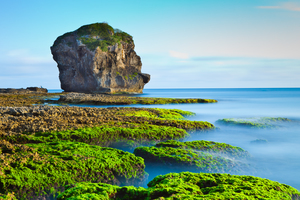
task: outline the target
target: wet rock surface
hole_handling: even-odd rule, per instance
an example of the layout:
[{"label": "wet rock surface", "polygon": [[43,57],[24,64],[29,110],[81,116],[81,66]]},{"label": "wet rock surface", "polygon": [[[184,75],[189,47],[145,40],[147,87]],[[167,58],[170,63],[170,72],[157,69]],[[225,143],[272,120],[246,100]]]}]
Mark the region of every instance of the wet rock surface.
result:
[{"label": "wet rock surface", "polygon": [[135,46],[132,36],[119,30],[114,29],[109,25],[105,23],[94,23],[96,24],[85,25],[74,31],[65,34],[57,38],[51,48],[51,52],[53,55],[53,59],[57,62],[59,70],[59,77],[62,89],[67,92],[105,93],[127,92],[130,93],[142,93],[145,84],[150,81],[150,75],[148,74],[141,73],[142,62],[140,58],[134,50]]}]

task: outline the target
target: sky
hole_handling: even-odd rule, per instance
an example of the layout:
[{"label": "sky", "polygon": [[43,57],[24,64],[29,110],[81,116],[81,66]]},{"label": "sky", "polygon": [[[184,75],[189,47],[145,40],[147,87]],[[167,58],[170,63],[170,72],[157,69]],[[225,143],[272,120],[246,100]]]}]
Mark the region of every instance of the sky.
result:
[{"label": "sky", "polygon": [[0,0],[0,88],[25,88],[29,86],[40,86],[50,89],[60,89],[59,74],[56,62],[52,58],[50,48],[57,37],[67,32],[73,31],[84,25],[99,22],[106,22],[113,27],[120,29],[132,35],[135,43],[135,50],[143,62],[142,72],[151,74],[151,80],[144,88],[246,88],[296,87],[300,87],[300,0],[253,0],[249,1],[231,0],[152,0],[145,1],[137,0],[116,0],[112,1],[94,0],[59,0],[44,1],[38,0]]}]

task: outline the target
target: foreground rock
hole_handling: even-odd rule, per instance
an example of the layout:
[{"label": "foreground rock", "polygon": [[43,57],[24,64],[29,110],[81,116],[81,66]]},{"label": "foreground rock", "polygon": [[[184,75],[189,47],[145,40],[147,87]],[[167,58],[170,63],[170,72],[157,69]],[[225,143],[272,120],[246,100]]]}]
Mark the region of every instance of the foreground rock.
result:
[{"label": "foreground rock", "polygon": [[300,198],[300,192],[290,186],[269,180],[251,176],[241,176],[226,174],[216,174],[194,173],[185,172],[183,173],[172,173],[162,176],[158,176],[148,183],[149,188],[121,187],[99,183],[78,183],[72,186],[58,197],[59,200],[73,199],[75,200],[94,199],[111,200],[109,199],[129,200],[140,199],[138,200],[155,199],[203,199],[207,200],[224,199],[246,199],[244,200],[265,199],[280,200],[285,199],[296,200]]},{"label": "foreground rock", "polygon": [[0,192],[5,194],[12,193],[19,199],[42,199],[42,197],[48,199],[58,191],[63,191],[65,185],[83,181],[98,182],[107,183],[117,185],[134,185],[138,186],[142,184],[147,176],[144,170],[145,166],[142,158],[134,156],[133,154],[116,149],[89,145],[83,143],[71,142],[57,142],[33,144],[13,144],[4,140],[0,140]]},{"label": "foreground rock", "polygon": [[135,46],[132,37],[128,34],[117,29],[114,29],[106,23],[97,23],[83,26],[76,30],[65,34],[57,38],[51,48],[51,52],[53,55],[53,59],[57,62],[59,70],[59,77],[62,89],[67,92],[105,93],[129,92],[130,93],[142,93],[145,84],[150,81],[150,75],[141,73],[141,60],[134,50]]}]

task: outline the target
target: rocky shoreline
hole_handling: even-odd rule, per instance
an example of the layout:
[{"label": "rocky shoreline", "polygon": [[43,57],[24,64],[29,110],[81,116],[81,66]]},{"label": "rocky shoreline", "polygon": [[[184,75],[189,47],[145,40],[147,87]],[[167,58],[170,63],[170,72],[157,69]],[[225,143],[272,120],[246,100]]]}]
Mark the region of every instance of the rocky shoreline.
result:
[{"label": "rocky shoreline", "polygon": [[[226,174],[217,174],[211,172],[222,171],[226,173],[248,169],[246,163],[240,163],[241,159],[248,159],[252,156],[243,149],[226,144],[208,141],[179,142],[193,134],[208,134],[217,128],[209,122],[187,120],[185,117],[194,115],[194,113],[175,109],[117,107],[103,108],[36,105],[31,104],[44,104],[52,95],[62,95],[60,102],[77,103],[111,103],[117,104],[121,102],[141,103],[171,102],[171,99],[157,98],[142,98],[123,96],[91,94],[7,94],[1,93],[0,99],[0,199],[89,199],[93,198],[98,199],[164,199],[196,198],[214,199],[223,198],[232,199],[239,197],[246,199],[269,197],[273,199],[300,199],[300,192],[289,186],[265,179],[248,176],[233,176]],[[149,188],[133,187],[144,185],[148,180],[147,167],[153,165],[173,170],[185,166],[189,171],[198,172],[210,172],[209,174],[188,172],[182,173],[175,173],[157,177],[148,183]],[[188,179],[192,180],[191,185],[183,183]],[[185,103],[197,103],[187,99]],[[228,188],[215,194],[221,188]]]}]

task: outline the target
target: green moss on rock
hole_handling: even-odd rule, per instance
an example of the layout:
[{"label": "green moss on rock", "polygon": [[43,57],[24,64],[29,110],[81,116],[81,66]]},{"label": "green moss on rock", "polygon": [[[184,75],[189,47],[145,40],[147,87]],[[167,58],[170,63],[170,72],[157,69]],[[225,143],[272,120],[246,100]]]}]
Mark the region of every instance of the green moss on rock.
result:
[{"label": "green moss on rock", "polygon": [[0,193],[0,200],[17,200],[14,194],[13,193],[9,193],[5,195]]},{"label": "green moss on rock", "polygon": [[[73,32],[70,32],[58,37],[52,46],[56,46],[60,43],[67,37],[72,35],[75,37],[84,44],[91,50],[93,51],[98,47],[103,51],[107,52],[108,50],[108,46],[112,46],[118,43],[120,48],[122,44],[122,42],[127,43],[133,43],[133,41],[132,36],[124,32],[119,30],[115,31],[111,26],[106,23],[95,23],[93,24],[85,25]],[[68,46],[72,46],[72,43],[71,44],[70,41],[67,42]]]},{"label": "green moss on rock", "polygon": [[27,109],[19,108],[14,110],[8,109],[4,109],[3,114],[11,119],[5,122],[4,126],[5,132],[0,131],[0,138],[8,141],[11,143],[39,143],[64,141],[83,142],[88,144],[113,147],[117,147],[128,150],[132,150],[136,147],[142,145],[154,145],[155,143],[172,139],[179,140],[189,136],[188,131],[198,130],[200,132],[212,130],[216,127],[207,122],[184,120],[184,115],[191,115],[194,113],[179,110],[169,109],[124,108],[100,108],[60,107],[46,107],[29,108]]},{"label": "green moss on rock", "polygon": [[193,116],[196,114],[194,113],[189,111],[185,111],[177,109],[169,109],[155,108],[151,108],[147,110],[146,110],[127,112],[125,111],[124,113],[120,112],[119,114],[124,114],[125,116],[129,116],[146,117],[152,119],[162,119],[166,120],[171,119],[177,119],[175,120],[181,119],[185,119],[185,116]]},{"label": "green moss on rock", "polygon": [[190,135],[183,129],[175,128],[177,127],[160,126],[148,124],[122,123],[120,122],[118,123],[112,123],[100,126],[79,128],[80,129],[71,130],[33,133],[29,136],[25,135],[27,141],[36,142],[40,142],[61,141],[63,140],[68,141],[72,141],[83,142],[88,144],[112,147],[116,147],[128,150],[132,150],[136,147],[142,145],[152,145],[160,141],[163,141],[171,139],[182,139]]},{"label": "green moss on rock", "polygon": [[169,168],[176,171],[210,172],[230,172],[239,173],[251,169],[248,164],[240,161],[235,160],[235,158],[245,158],[249,157],[249,153],[238,147],[234,147],[230,145],[221,143],[210,142],[202,141],[186,142],[170,141],[159,143],[152,147],[139,147],[134,150],[134,155],[144,158],[147,168],[153,166],[158,167]]},{"label": "green moss on rock", "polygon": [[0,146],[2,153],[0,159],[0,193],[14,192],[17,197],[23,199],[31,198],[42,195],[44,191],[49,191],[53,194],[60,187],[65,185],[83,181],[100,182],[122,185],[139,185],[143,182],[146,175],[144,171],[145,166],[142,158],[137,157],[130,153],[115,149],[96,146],[73,142],[58,142],[22,145],[18,144],[13,145],[2,141]]},{"label": "green moss on rock", "polygon": [[184,172],[182,173],[172,173],[154,178],[153,180],[148,183],[149,188],[137,188],[130,186],[121,187],[100,183],[78,183],[72,186],[58,197],[59,200],[72,199],[76,200],[77,199],[99,199],[108,200],[112,199],[123,200],[130,200],[137,199],[141,200],[152,199],[198,199],[213,200],[217,199],[221,200],[234,199],[242,199],[249,200],[262,199],[279,200],[286,199],[295,200],[300,198],[300,192],[290,186],[266,179],[250,176],[242,176],[226,174],[209,173],[196,173]]}]

